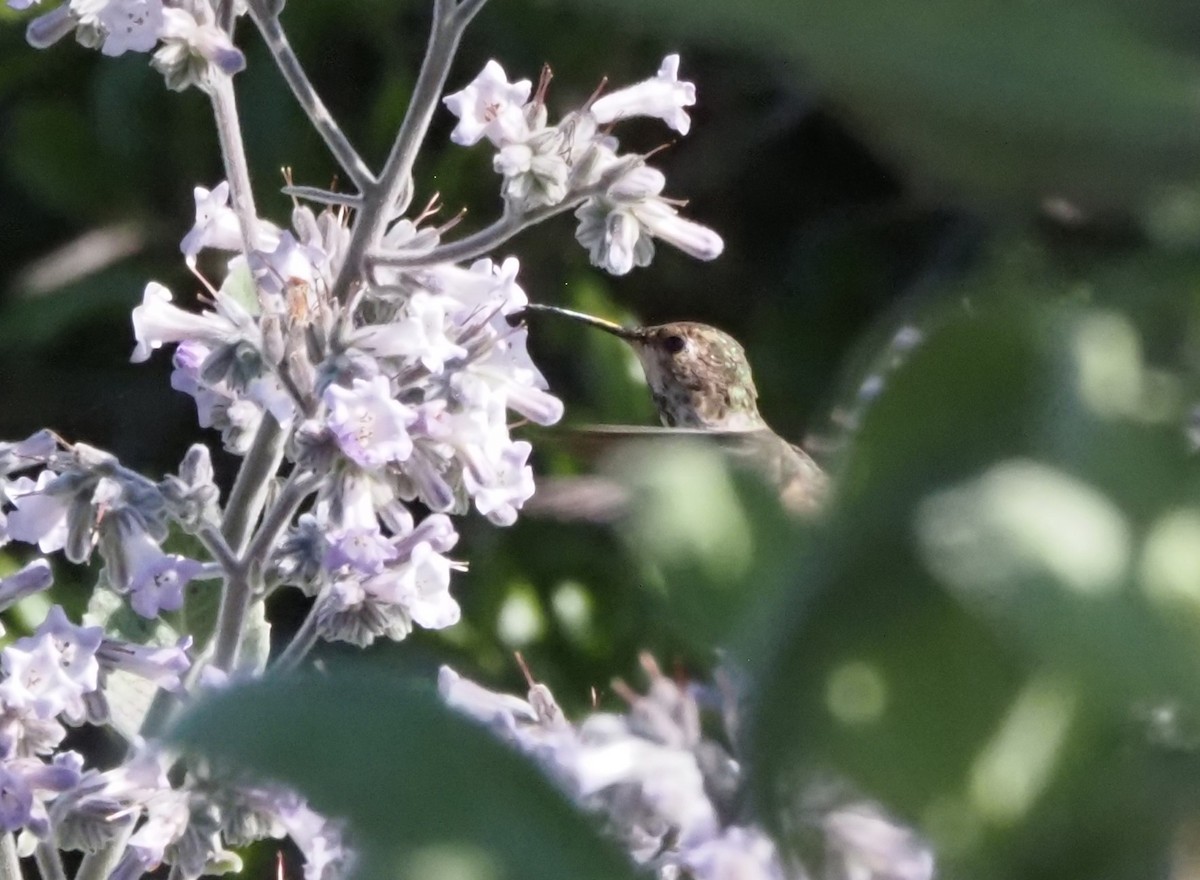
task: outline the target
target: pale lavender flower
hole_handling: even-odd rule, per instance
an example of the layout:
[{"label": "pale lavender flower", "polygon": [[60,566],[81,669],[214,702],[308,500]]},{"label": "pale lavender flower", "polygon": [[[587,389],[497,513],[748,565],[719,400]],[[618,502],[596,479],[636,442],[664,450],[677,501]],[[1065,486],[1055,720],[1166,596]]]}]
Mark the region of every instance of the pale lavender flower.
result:
[{"label": "pale lavender flower", "polygon": [[719,235],[701,224],[680,217],[676,208],[660,195],[666,179],[658,170],[637,164],[611,185],[603,198],[589,199],[574,212],[580,222],[575,237],[589,252],[591,263],[615,275],[627,274],[633,267],[649,265],[654,253],[654,239],[658,237],[697,259],[712,260],[722,253],[724,244]]},{"label": "pale lavender flower", "polygon": [[858,803],[836,809],[826,814],[821,823],[830,857],[840,860],[841,876],[878,880],[933,880],[935,864],[932,851],[914,832],[892,821],[872,804]]},{"label": "pale lavender flower", "polygon": [[406,637],[411,630],[411,619],[401,606],[382,600],[368,591],[361,577],[356,575],[336,578],[326,585],[317,597],[314,612],[317,616],[318,630],[329,641],[344,641],[362,647],[369,645],[381,636],[397,641]]},{"label": "pale lavender flower", "polygon": [[285,230],[279,234],[273,248],[253,251],[249,256],[249,264],[256,282],[263,291],[278,295],[290,284],[314,284],[321,276],[322,270],[329,262],[328,254],[316,246],[299,242],[291,232]]},{"label": "pale lavender flower", "polygon": [[[179,91],[191,85],[205,85],[211,77],[209,66],[215,67],[222,75],[232,76],[245,68],[245,57],[233,44],[229,36],[211,20],[199,20],[188,10],[171,7],[163,9],[163,21],[160,33],[162,44],[155,53],[151,63],[166,79],[169,88]],[[206,13],[209,7],[202,5],[195,8]]]},{"label": "pale lavender flower", "polygon": [[179,343],[172,357],[173,370],[170,380],[171,387],[193,397],[196,403],[199,427],[214,427],[216,408],[233,396],[230,392],[221,393],[216,390],[217,386],[205,384],[201,380],[202,367],[212,349],[197,340],[187,340]]},{"label": "pale lavender flower", "polygon": [[4,476],[39,465],[45,464],[57,449],[57,442],[53,434],[47,430],[41,430],[18,442],[0,442],[0,476]]},{"label": "pale lavender flower", "polygon": [[[129,51],[147,52],[153,49],[157,43],[163,26],[163,8],[161,0],[103,0],[102,7],[95,11],[96,20],[105,35],[101,50],[104,55],[117,56]],[[85,0],[84,4],[75,0],[72,5],[76,9],[86,6],[95,7],[95,0]]]},{"label": "pale lavender flower", "polygon": [[[39,49],[48,48],[75,31],[77,21],[71,13],[70,6],[65,3],[39,16],[29,23],[26,30],[26,40],[33,47]],[[20,0],[10,0],[10,2],[20,2]]]},{"label": "pale lavender flower", "polygon": [[[48,588],[53,583],[53,574],[47,560],[38,558],[34,560],[15,573],[0,580],[0,611],[7,609],[23,599]],[[0,636],[4,629],[0,626]]]},{"label": "pale lavender flower", "polygon": [[108,771],[89,770],[83,773],[76,785],[55,799],[50,808],[51,821],[60,848],[96,852],[138,821],[144,805],[166,792],[170,792],[170,783],[166,774],[167,759],[146,745],[139,737],[133,741],[134,753],[123,763]]},{"label": "pale lavender flower", "polygon": [[525,441],[514,441],[492,458],[492,469],[481,479],[477,479],[471,468],[464,471],[464,481],[479,511],[495,524],[505,526],[513,524],[516,520],[518,509],[535,493],[532,469],[527,462],[533,446]]},{"label": "pale lavender flower", "polygon": [[531,92],[531,81],[523,80],[510,84],[501,65],[493,60],[489,60],[479,75],[465,88],[444,98],[443,103],[460,121],[451,134],[451,141],[469,147],[485,137],[498,146],[520,139],[527,133],[527,123],[522,109]]},{"label": "pale lavender flower", "polygon": [[192,665],[187,653],[192,643],[192,636],[182,636],[174,646],[161,646],[143,645],[111,638],[104,638],[97,649],[96,659],[100,666],[102,677],[114,671],[126,672],[144,679],[165,690],[174,692],[182,689],[182,676]]},{"label": "pale lavender flower", "polygon": [[386,564],[397,558],[396,550],[377,525],[370,526],[358,526],[345,529],[335,529],[328,532],[324,566],[331,571],[348,568],[362,574],[373,574],[382,570]]},{"label": "pale lavender flower", "polygon": [[463,677],[450,667],[443,664],[438,671],[438,691],[448,705],[490,726],[496,726],[505,730],[514,730],[518,722],[527,723],[536,722],[537,716],[529,702],[518,697],[489,690]]},{"label": "pale lavender flower", "polygon": [[8,646],[0,654],[0,665],[6,676],[0,684],[0,702],[6,710],[22,711],[27,710],[40,720],[49,720],[64,712],[73,717],[82,718],[85,713],[83,698],[85,694],[95,689],[98,666],[69,669],[63,666],[62,653],[51,636],[38,636],[22,639],[21,643]]},{"label": "pale lavender flower", "polygon": [[724,244],[720,236],[708,227],[679,216],[677,210],[662,198],[648,198],[631,206],[632,214],[649,234],[672,245],[692,257],[702,260],[713,260],[723,252]]},{"label": "pale lavender flower", "polygon": [[678,81],[679,55],[673,54],[665,57],[655,77],[629,87],[613,92],[598,99],[591,105],[590,112],[597,122],[604,124],[635,116],[649,116],[662,119],[669,127],[686,136],[690,128],[690,119],[683,108],[695,104],[696,98],[695,86],[691,83]]},{"label": "pale lavender flower", "polygon": [[787,876],[774,843],[766,834],[754,827],[732,826],[725,829],[717,836],[703,842],[683,854],[681,862],[695,880],[784,880]]},{"label": "pale lavender flower", "polygon": [[329,410],[328,424],[344,454],[358,465],[370,469],[379,468],[391,462],[404,461],[412,453],[413,443],[407,429],[415,417],[412,409],[393,399],[387,377],[376,376],[369,380],[355,378],[349,388],[332,384],[325,390],[324,399]]},{"label": "pale lavender flower", "polygon": [[56,480],[58,475],[49,470],[43,470],[35,481],[23,476],[9,484],[6,493],[16,508],[7,514],[6,535],[13,540],[37,544],[43,553],[50,553],[62,549],[66,544],[68,536],[68,525],[67,518],[72,499],[68,495],[50,493],[45,490]]},{"label": "pale lavender flower", "polygon": [[508,257],[498,264],[486,257],[476,261],[467,268],[451,264],[440,264],[416,273],[415,280],[424,290],[444,296],[457,305],[447,310],[459,320],[481,313],[496,312],[503,315],[511,314],[524,308],[530,300],[516,281],[520,262],[514,257]]},{"label": "pale lavender flower", "polygon": [[435,551],[429,543],[421,542],[414,546],[408,561],[368,580],[364,585],[365,590],[389,603],[402,607],[416,624],[428,629],[441,629],[457,623],[461,614],[460,608],[449,592],[451,562]]},{"label": "pale lavender flower", "polygon": [[190,817],[189,795],[186,791],[166,789],[158,792],[144,803],[146,819],[137,829],[127,845],[126,857],[132,859],[132,865],[121,864],[114,872],[113,877],[121,877],[125,870],[144,873],[154,870],[162,863],[166,848],[181,838],[186,831]]},{"label": "pale lavender flower", "polygon": [[379,358],[400,358],[410,362],[419,362],[432,373],[443,373],[446,361],[465,357],[468,350],[453,341],[447,333],[448,325],[445,299],[420,291],[409,297],[400,316],[385,324],[364,326],[355,331],[352,340],[357,347]]},{"label": "pale lavender flower", "polygon": [[542,206],[559,204],[569,195],[572,166],[564,153],[559,132],[549,129],[524,142],[504,144],[493,159],[493,168],[504,177],[503,194],[507,202],[521,212]]},{"label": "pale lavender flower", "polygon": [[580,221],[576,234],[577,240],[588,249],[590,262],[613,275],[625,275],[635,267],[643,267],[651,264],[655,251],[652,237],[644,233],[632,211],[627,208],[608,208],[597,200],[591,200],[578,208],[575,215]]},{"label": "pale lavender flower", "polygon": [[194,264],[196,255],[205,248],[233,251],[240,250],[242,243],[240,227],[236,214],[228,205],[229,183],[223,180],[211,190],[198,186],[194,188],[195,210],[195,223],[180,243],[180,248],[190,264]]},{"label": "pale lavender flower", "polygon": [[141,518],[122,510],[108,517],[102,536],[101,550],[109,569],[109,578],[117,592],[129,594],[131,607],[142,617],[153,618],[163,611],[175,611],[182,607],[184,586],[204,571],[204,565],[181,555],[164,553],[159,543],[147,531]]},{"label": "pale lavender flower", "polygon": [[226,343],[243,338],[247,331],[253,332],[253,322],[248,313],[228,296],[218,295],[216,302],[217,310],[196,314],[188,312],[171,305],[172,295],[166,287],[156,282],[150,282],[146,287],[142,304],[133,310],[132,318],[137,344],[130,360],[137,363],[147,360],[152,352],[164,344],[191,340],[214,344]]},{"label": "pale lavender flower", "polygon": [[305,880],[332,880],[336,877],[346,876],[354,857],[345,842],[345,834],[342,824],[318,814],[299,798],[294,798],[289,802],[284,801],[276,812],[276,816],[305,858],[304,872]]},{"label": "pale lavender flower", "polygon": [[96,690],[99,685],[100,666],[96,656],[102,637],[102,628],[78,626],[70,622],[61,606],[54,605],[33,636],[17,640],[13,647],[19,650],[29,652],[36,650],[40,642],[45,641],[57,652],[59,668],[78,685],[79,698],[65,702],[62,711],[71,724],[80,724],[86,719],[85,702],[82,697]]},{"label": "pale lavender flower", "polygon": [[39,839],[46,839],[51,831],[46,802],[77,784],[81,776],[82,758],[75,752],[57,753],[49,764],[38,758],[15,758],[0,762],[0,831],[13,832],[26,829]]}]

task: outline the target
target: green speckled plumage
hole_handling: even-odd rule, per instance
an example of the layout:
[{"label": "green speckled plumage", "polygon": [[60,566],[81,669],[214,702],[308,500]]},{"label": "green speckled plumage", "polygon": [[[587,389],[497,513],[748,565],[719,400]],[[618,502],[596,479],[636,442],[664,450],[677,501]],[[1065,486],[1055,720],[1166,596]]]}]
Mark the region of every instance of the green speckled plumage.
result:
[{"label": "green speckled plumage", "polygon": [[[691,321],[638,329],[629,339],[639,358],[661,419],[666,426],[742,430],[767,427],[757,410],[757,393],[743,348],[736,340],[721,330]],[[675,349],[680,343],[668,344],[671,339],[683,340],[681,348]]]}]

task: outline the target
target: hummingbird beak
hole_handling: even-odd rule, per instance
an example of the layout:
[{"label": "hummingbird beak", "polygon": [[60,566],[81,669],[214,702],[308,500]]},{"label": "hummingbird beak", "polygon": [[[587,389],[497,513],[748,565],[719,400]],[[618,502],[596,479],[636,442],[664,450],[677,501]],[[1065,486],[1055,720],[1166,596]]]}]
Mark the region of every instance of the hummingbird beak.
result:
[{"label": "hummingbird beak", "polygon": [[641,341],[643,335],[635,329],[629,328],[583,313],[574,311],[559,307],[534,303],[530,303],[525,306],[525,311],[536,311],[557,314],[587,325],[600,329],[631,342]]}]

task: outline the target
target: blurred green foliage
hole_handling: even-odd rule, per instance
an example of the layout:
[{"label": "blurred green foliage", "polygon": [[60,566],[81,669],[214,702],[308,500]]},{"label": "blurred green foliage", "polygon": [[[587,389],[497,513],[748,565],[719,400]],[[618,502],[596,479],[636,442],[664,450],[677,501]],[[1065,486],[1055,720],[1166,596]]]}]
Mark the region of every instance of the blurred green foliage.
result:
[{"label": "blurred green foliage", "polygon": [[[451,631],[373,650],[377,661],[423,675],[443,659],[496,686],[523,689],[510,653],[517,648],[568,708],[580,709],[615,676],[631,675],[639,648],[705,676],[719,656],[755,684],[745,724],[758,804],[779,833],[803,850],[803,791],[820,778],[878,798],[931,836],[951,877],[1178,877],[1196,835],[1200,591],[1200,505],[1191,426],[1200,362],[1200,229],[1197,7],[1174,0],[1037,3],[930,0],[573,2],[494,0],[469,32],[451,84],[464,83],[492,56],[517,78],[553,65],[552,107],[580,103],[604,74],[617,84],[649,76],[667,50],[683,52],[683,74],[700,88],[692,134],[654,158],[692,215],[727,237],[726,255],[707,266],[662,249],[653,266],[617,280],[592,271],[565,218],[513,242],[531,297],[627,320],[701,319],[728,329],[746,344],[767,418],[785,437],[809,437],[836,475],[838,493],[823,523],[802,525],[784,518],[763,489],[731,477],[701,450],[648,447],[621,454],[641,502],[623,528],[527,520],[506,531],[470,521],[459,550],[472,566],[456,587],[465,620]],[[3,15],[0,49],[0,437],[19,437],[46,423],[155,473],[172,467],[194,435],[192,408],[166,386],[166,357],[132,370],[127,314],[151,276],[186,296],[198,286],[184,274],[176,243],[192,222],[191,186],[214,184],[220,172],[203,96],[166,94],[143,58],[101,59],[70,44],[35,54]],[[361,151],[378,160],[402,115],[424,40],[425,3],[292,1],[283,21],[318,88]],[[573,423],[653,421],[634,363],[618,341],[566,323],[538,322],[531,343]],[[285,163],[302,183],[326,185],[334,171],[251,35],[248,71],[237,81],[262,212],[281,220],[288,207],[273,185]],[[487,151],[452,148],[442,113],[418,173],[418,202],[438,190],[451,208],[470,207],[463,231],[483,226],[500,208]],[[264,751],[278,733],[265,715],[249,758],[298,754],[327,776],[351,771],[330,752]],[[575,473],[591,466],[532,430],[544,470]],[[414,723],[379,748],[428,749],[430,771],[446,749]],[[896,366],[885,346],[898,326],[918,327],[926,341]],[[576,869],[595,842],[562,828],[560,875]],[[61,247],[98,233],[113,257],[91,268]],[[445,782],[437,799],[452,811],[483,796],[468,774],[464,789]],[[417,696],[394,695],[438,732],[448,723]],[[856,395],[863,377],[884,368],[885,390],[866,406]],[[662,143],[661,128],[632,126],[627,141],[648,150]],[[281,601],[270,610],[283,634],[303,609]],[[550,817],[552,793],[535,790],[528,801]],[[266,704],[250,700],[227,711],[254,712]],[[314,744],[350,734],[332,726]]]}]

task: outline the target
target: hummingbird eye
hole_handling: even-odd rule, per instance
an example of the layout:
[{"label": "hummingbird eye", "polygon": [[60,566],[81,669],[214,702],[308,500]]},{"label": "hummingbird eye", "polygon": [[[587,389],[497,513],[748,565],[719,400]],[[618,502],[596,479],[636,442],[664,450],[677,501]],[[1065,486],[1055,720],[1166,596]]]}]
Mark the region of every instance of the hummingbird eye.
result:
[{"label": "hummingbird eye", "polygon": [[669,354],[674,355],[680,353],[686,346],[686,341],[681,335],[671,335],[664,338],[663,343],[665,349]]}]

